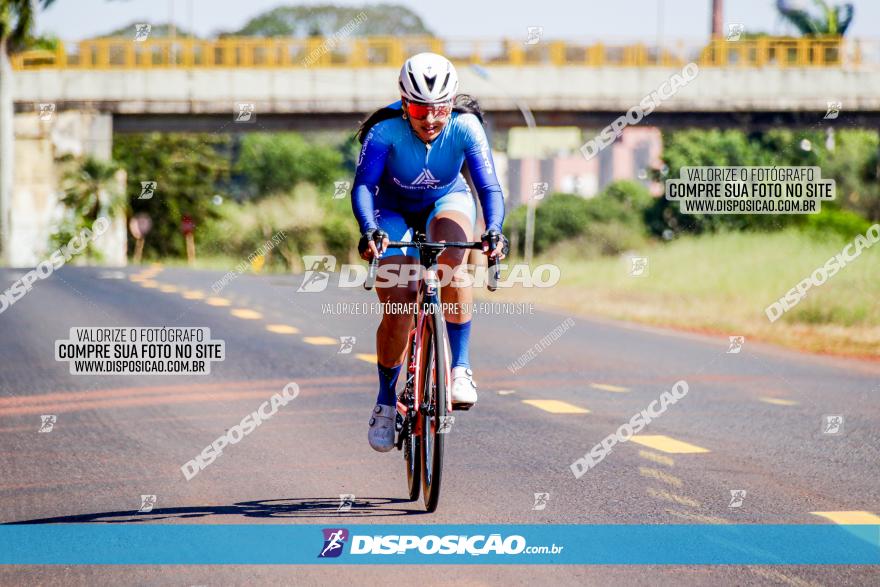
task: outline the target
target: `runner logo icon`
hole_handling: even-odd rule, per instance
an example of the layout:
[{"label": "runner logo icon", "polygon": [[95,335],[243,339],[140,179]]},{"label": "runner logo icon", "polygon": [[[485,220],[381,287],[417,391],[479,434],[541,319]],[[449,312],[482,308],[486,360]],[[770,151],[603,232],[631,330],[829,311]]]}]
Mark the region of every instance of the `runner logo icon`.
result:
[{"label": "runner logo icon", "polygon": [[336,264],[336,260],[335,256],[329,255],[303,255],[303,261],[305,270],[303,280],[296,292],[320,292],[325,290],[329,281],[330,273],[334,271]]},{"label": "runner logo icon", "polygon": [[324,538],[323,548],[319,554],[319,558],[333,558],[338,557],[342,554],[344,545],[349,536],[349,530],[342,528],[326,528],[322,530]]}]

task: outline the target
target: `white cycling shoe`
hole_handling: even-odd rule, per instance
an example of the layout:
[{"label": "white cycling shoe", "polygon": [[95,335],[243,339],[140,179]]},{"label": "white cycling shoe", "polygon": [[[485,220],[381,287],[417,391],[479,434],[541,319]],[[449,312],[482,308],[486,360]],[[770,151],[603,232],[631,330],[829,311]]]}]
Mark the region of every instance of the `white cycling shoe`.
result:
[{"label": "white cycling shoe", "polygon": [[395,423],[397,411],[396,406],[388,406],[377,404],[373,409],[369,424],[368,438],[370,446],[375,450],[381,452],[388,452],[394,447],[395,435]]},{"label": "white cycling shoe", "polygon": [[468,410],[477,402],[477,387],[473,380],[473,374],[471,369],[466,367],[454,367],[452,371],[452,399],[453,409],[460,410]]}]

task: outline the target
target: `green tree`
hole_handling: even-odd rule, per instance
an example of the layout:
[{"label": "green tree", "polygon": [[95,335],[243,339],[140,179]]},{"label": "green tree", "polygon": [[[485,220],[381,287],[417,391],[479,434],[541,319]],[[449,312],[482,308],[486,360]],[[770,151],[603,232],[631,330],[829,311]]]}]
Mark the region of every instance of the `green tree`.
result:
[{"label": "green tree", "polygon": [[199,37],[193,33],[175,24],[154,24],[141,20],[137,20],[129,24],[115,29],[107,33],[91,37],[96,39],[122,37],[134,39],[136,29],[135,24],[151,24],[149,38],[170,38],[173,30],[174,36],[179,38],[192,36],[197,39]]},{"label": "green tree", "polygon": [[880,221],[880,177],[878,177],[878,151],[880,151],[880,134],[876,131],[852,129],[838,132],[834,135],[835,148],[831,150],[825,149],[820,150],[820,163],[824,177],[835,179],[837,191],[835,205],[859,214],[872,221]]},{"label": "green tree", "polygon": [[805,0],[777,0],[776,5],[778,11],[787,21],[797,28],[802,35],[809,36],[843,36],[852,22],[854,11],[853,3],[849,2],[838,4],[830,4],[824,0],[812,0],[812,4],[818,9],[819,14],[811,13]]},{"label": "green tree", "polygon": [[433,35],[420,17],[406,6],[382,3],[360,7],[340,6],[329,4],[278,7],[252,18],[241,29],[227,34],[231,36],[247,36],[270,37],[280,36],[293,37],[329,36],[338,31],[363,13],[367,18],[352,31],[352,36],[403,35]]},{"label": "green tree", "polygon": [[[125,196],[118,186],[121,179],[118,175],[122,170],[120,164],[114,161],[103,161],[90,156],[77,159],[68,156],[60,161],[61,165],[67,168],[63,171],[60,186],[63,194],[61,201],[65,208],[65,215],[56,232],[50,236],[50,246],[55,249],[68,242],[85,228],[91,227],[99,217],[113,218],[126,209]],[[86,254],[92,256],[94,252],[90,243]]]},{"label": "green tree", "polygon": [[[706,130],[695,129],[663,133],[664,148],[662,157],[666,167],[655,178],[662,181],[681,178],[681,167],[716,166],[816,166],[820,163],[823,134],[817,131],[799,132],[784,129],[748,134],[740,130]],[[803,219],[795,215],[757,214],[753,215],[743,214],[730,215],[710,214],[679,214],[679,204],[659,197],[647,215],[647,222],[652,232],[661,236],[665,231],[698,233],[726,229],[736,230],[749,229],[778,229],[788,225],[802,223]]]},{"label": "green tree", "polygon": [[249,133],[242,141],[239,155],[234,168],[235,173],[244,177],[248,184],[249,189],[255,197],[262,197],[275,192],[288,192],[300,182],[308,182],[313,184],[320,190],[325,190],[340,178],[343,155],[339,150],[310,142],[297,133],[287,132],[285,133]]},{"label": "green tree", "polygon": [[[145,256],[182,256],[186,251],[181,229],[182,216],[189,216],[196,225],[196,241],[209,222],[218,216],[211,199],[218,191],[218,186],[229,180],[229,135],[204,134],[156,133],[114,135],[113,156],[128,171],[127,191],[131,213],[145,212],[150,215],[154,226],[146,240]],[[143,181],[157,181],[152,198],[140,199]]]}]

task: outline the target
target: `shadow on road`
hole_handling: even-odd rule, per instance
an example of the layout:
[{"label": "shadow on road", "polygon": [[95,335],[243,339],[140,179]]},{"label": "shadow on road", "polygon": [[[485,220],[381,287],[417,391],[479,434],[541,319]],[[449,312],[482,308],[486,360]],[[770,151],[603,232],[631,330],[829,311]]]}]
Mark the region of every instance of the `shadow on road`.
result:
[{"label": "shadow on road", "polygon": [[[224,516],[236,516],[260,518],[359,518],[423,514],[427,513],[409,500],[388,498],[359,498],[350,502],[351,507],[350,511],[340,511],[340,498],[299,498],[242,502],[227,506],[205,506],[166,508],[155,508],[148,512],[139,512],[134,510],[73,515],[9,522],[3,525],[54,523],[131,523],[206,517],[220,518],[209,520],[213,523],[225,523]],[[382,507],[387,505],[400,506],[404,504],[414,504],[414,509],[403,509],[399,507]]]}]

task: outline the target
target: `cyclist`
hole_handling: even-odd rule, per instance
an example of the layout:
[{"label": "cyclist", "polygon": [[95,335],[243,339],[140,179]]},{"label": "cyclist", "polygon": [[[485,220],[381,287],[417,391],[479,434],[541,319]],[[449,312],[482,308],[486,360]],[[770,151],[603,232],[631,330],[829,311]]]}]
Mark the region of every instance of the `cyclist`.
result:
[{"label": "cyclist", "polygon": [[[448,59],[433,53],[420,53],[405,61],[399,76],[400,100],[372,113],[357,132],[362,144],[352,191],[352,207],[362,233],[358,251],[365,261],[379,255],[381,264],[417,264],[418,250],[413,248],[387,248],[387,241],[411,241],[415,230],[425,232],[430,241],[471,241],[476,222],[476,204],[461,171],[465,160],[482,205],[486,231],[482,236],[484,254],[503,260],[505,240],[501,232],[504,216],[504,200],[496,175],[479,105],[468,95],[457,95],[458,81],[456,70]],[[455,270],[467,260],[467,250],[447,249],[438,257],[440,280],[452,279],[441,292],[444,305],[451,356],[452,378],[451,393],[453,405],[466,410],[478,400],[469,357],[471,287],[458,287],[462,277]],[[376,338],[379,392],[369,423],[368,439],[371,447],[380,452],[390,451],[394,444],[396,409],[396,388],[413,314],[384,312]],[[385,287],[378,280],[376,290],[381,302],[414,307],[418,283],[414,280],[406,286]],[[378,248],[373,238],[382,240]],[[498,243],[490,251],[489,243]]]}]

